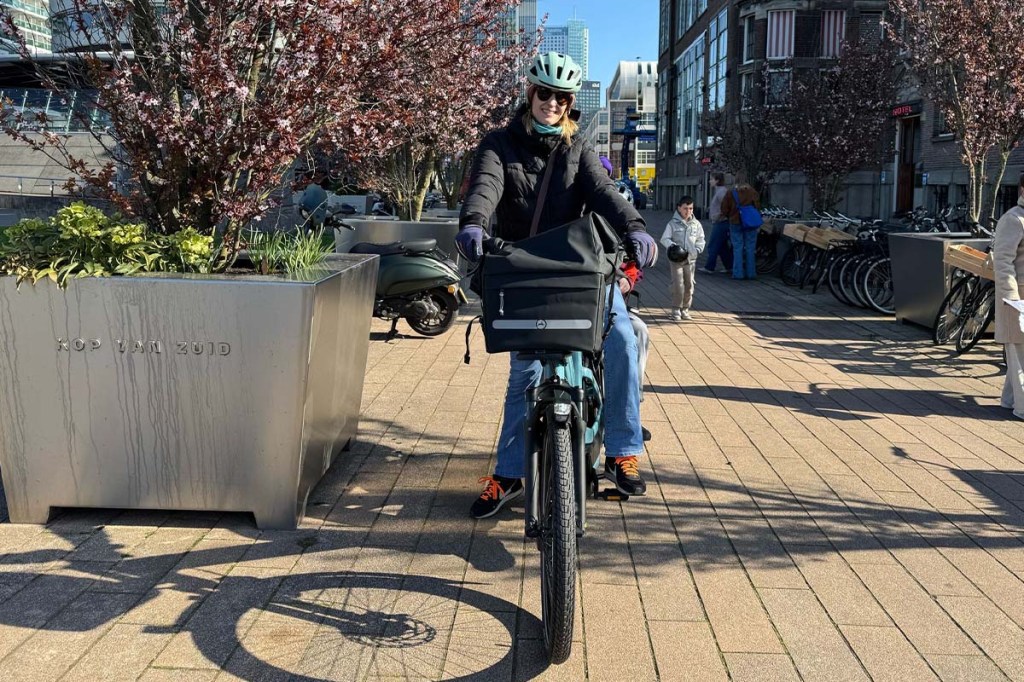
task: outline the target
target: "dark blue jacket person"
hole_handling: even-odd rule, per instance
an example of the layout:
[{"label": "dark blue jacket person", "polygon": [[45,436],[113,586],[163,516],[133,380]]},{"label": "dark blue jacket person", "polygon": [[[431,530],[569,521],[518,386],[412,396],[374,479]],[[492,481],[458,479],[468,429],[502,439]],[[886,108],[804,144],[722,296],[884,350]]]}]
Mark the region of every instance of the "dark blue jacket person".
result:
[{"label": "dark blue jacket person", "polygon": [[[528,72],[527,101],[507,127],[487,134],[477,149],[469,188],[462,208],[457,242],[463,255],[472,260],[480,257],[485,231],[510,242],[528,237],[544,171],[553,151],[558,149],[537,232],[567,224],[589,210],[602,215],[620,234],[634,254],[638,268],[653,266],[658,250],[639,213],[619,195],[591,144],[579,135],[572,106],[582,81],[582,69],[568,56],[551,52],[537,56]],[[640,400],[636,340],[620,288],[613,292],[614,323],[604,348],[606,386],[606,470],[622,494],[643,495],[647,488],[640,474],[637,458],[644,450],[639,411]],[[541,363],[521,361],[513,354],[494,475],[481,480],[487,485],[470,512],[480,519],[494,514],[508,501],[522,494],[525,462],[524,421],[527,409],[525,391],[540,380]]]}]

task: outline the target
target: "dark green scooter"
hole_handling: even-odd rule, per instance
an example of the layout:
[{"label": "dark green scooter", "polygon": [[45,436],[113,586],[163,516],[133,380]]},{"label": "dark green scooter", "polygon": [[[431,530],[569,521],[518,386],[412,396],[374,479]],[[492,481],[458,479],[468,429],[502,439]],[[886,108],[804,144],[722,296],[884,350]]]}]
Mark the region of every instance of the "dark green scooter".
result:
[{"label": "dark green scooter", "polygon": [[[456,320],[459,306],[469,301],[459,284],[461,278],[456,264],[437,245],[435,238],[386,244],[357,243],[350,249],[351,253],[376,254],[380,257],[373,315],[378,318],[391,321],[392,325],[385,339],[389,341],[398,335],[397,326],[399,319],[404,318],[413,330],[424,336],[437,336],[449,330]],[[319,185],[311,184],[304,191],[300,201],[300,212],[310,229],[329,228],[355,230],[344,221],[339,212],[328,210],[326,193]]]},{"label": "dark green scooter", "polygon": [[373,316],[393,322],[385,339],[390,340],[397,336],[397,321],[403,318],[415,332],[425,336],[437,336],[447,331],[455,322],[459,306],[469,301],[459,284],[461,278],[456,265],[445,253],[438,249],[436,239],[426,239],[385,244],[357,243],[350,249],[350,253],[377,254],[380,259]]}]

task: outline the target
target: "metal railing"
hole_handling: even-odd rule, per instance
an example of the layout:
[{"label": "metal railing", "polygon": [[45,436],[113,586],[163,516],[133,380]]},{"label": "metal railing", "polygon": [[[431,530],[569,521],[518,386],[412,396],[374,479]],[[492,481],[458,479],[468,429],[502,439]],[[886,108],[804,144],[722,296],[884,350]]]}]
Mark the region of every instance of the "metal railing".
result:
[{"label": "metal railing", "polygon": [[[14,124],[16,115],[20,114],[22,118],[19,128],[24,130],[39,127],[51,132],[74,133],[87,133],[109,129],[111,125],[110,117],[96,105],[94,91],[77,90],[66,93],[34,88],[0,88],[0,100],[3,106],[3,117],[8,124]],[[35,120],[36,114],[43,114],[46,122]]]},{"label": "metal railing", "polygon": [[[17,195],[22,196],[46,197],[55,198],[59,196],[66,196],[62,189],[69,177],[61,178],[0,174],[0,194],[11,194],[4,188],[5,180],[17,180]],[[32,191],[41,184],[46,188],[48,182],[48,188],[41,191]],[[62,190],[58,196],[58,189]]]}]

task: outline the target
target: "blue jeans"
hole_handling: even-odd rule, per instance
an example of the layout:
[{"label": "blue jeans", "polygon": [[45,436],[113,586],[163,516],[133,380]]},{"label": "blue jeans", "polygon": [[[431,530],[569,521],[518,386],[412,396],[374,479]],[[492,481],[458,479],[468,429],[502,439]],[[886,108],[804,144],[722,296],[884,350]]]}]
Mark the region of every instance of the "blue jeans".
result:
[{"label": "blue jeans", "polygon": [[759,230],[742,230],[741,226],[730,224],[730,233],[733,246],[733,260],[732,277],[736,279],[756,279],[756,262],[755,258],[756,242]]},{"label": "blue jeans", "polygon": [[717,260],[721,257],[722,265],[728,270],[731,266],[733,257],[731,248],[727,244],[727,240],[730,235],[730,225],[728,221],[722,221],[713,223],[710,237],[708,241],[706,261],[703,267],[709,271],[715,271],[717,264]]},{"label": "blue jeans", "polygon": [[[612,310],[615,314],[612,327],[604,345],[605,385],[608,389],[605,395],[605,428],[604,443],[607,456],[614,457],[642,455],[644,449],[640,421],[640,403],[636,337],[621,292],[614,286]],[[540,382],[542,367],[539,361],[521,361],[516,354],[512,354],[510,375],[504,408],[504,419],[497,450],[496,476],[521,479],[525,474],[526,443],[525,421],[527,406],[525,391]]]}]

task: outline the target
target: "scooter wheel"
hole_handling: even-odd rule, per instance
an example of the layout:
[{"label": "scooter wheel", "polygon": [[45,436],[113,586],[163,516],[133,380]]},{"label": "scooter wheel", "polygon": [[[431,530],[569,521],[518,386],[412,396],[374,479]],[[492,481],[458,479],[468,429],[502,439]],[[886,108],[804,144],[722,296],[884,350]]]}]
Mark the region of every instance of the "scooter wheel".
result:
[{"label": "scooter wheel", "polygon": [[406,318],[407,323],[416,332],[425,336],[438,336],[449,330],[455,322],[459,305],[458,301],[454,295],[448,292],[447,288],[435,288],[426,292],[421,298],[428,298],[437,308],[436,314],[425,318]]}]

